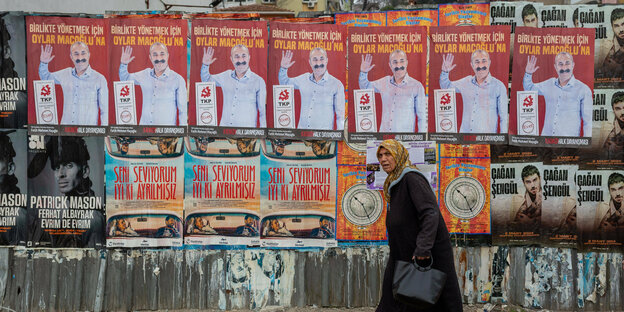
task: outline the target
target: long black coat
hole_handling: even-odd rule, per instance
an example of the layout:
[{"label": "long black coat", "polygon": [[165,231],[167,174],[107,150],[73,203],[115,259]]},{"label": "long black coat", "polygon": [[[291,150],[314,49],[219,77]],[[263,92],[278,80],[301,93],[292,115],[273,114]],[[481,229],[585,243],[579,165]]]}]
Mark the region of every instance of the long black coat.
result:
[{"label": "long black coat", "polygon": [[396,260],[411,261],[413,256],[433,256],[433,268],[443,271],[447,274],[447,281],[436,306],[427,311],[444,312],[463,312],[461,295],[455,270],[453,254],[448,231],[439,209],[435,195],[424,176],[416,172],[406,172],[390,190],[391,199],[386,222],[390,252],[389,262],[386,268],[383,283],[382,296],[377,311],[410,311],[410,307],[395,301],[392,294],[392,282]]}]

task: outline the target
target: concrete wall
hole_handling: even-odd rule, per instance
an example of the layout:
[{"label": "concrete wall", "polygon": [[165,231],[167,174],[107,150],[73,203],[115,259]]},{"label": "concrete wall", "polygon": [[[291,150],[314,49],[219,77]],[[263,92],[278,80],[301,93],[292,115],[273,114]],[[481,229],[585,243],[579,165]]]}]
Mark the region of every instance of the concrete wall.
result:
[{"label": "concrete wall", "polygon": [[[389,250],[385,247],[356,247],[309,251],[248,249],[244,250],[104,250],[0,248],[0,306],[18,311],[53,310],[87,310],[226,309],[253,309],[268,306],[296,306],[349,307],[376,306],[380,296],[380,287]],[[580,253],[570,249],[505,247],[455,248],[455,260],[464,302],[469,303],[503,301],[532,308],[574,311],[624,310],[624,275],[622,254]]]}]

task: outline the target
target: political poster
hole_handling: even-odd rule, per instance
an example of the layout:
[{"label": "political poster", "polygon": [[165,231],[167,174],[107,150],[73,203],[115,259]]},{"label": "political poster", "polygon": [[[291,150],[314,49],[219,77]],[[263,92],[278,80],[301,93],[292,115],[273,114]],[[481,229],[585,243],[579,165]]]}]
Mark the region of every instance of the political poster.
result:
[{"label": "political poster", "polygon": [[403,10],[393,11],[387,11],[387,25],[390,26],[438,26],[438,9],[420,9],[418,10],[411,10],[407,11]]},{"label": "political poster", "polygon": [[106,192],[107,206],[106,243],[107,247],[178,247],[183,245],[184,158],[184,143],[182,137],[134,137],[112,136],[105,139],[106,161]]},{"label": "political poster", "polygon": [[266,133],[267,70],[268,32],[266,22],[256,21],[237,21],[206,19],[193,19],[191,27],[191,59],[189,111],[189,133],[213,137],[264,137]]},{"label": "political poster", "polygon": [[439,16],[439,26],[482,26],[489,25],[489,11],[490,3],[472,3],[470,4],[442,4],[438,6]]},{"label": "political poster", "polygon": [[253,138],[220,138],[191,136],[185,138],[186,150],[184,162],[185,169],[184,226],[184,245],[260,245],[260,234],[259,230],[260,216],[260,140]]},{"label": "political poster", "polygon": [[260,231],[261,243],[263,247],[291,248],[296,247],[336,247],[336,194],[337,168],[335,155],[336,151],[336,142],[323,140],[307,140],[301,141],[277,139],[267,139],[264,143],[261,159],[260,187],[261,195],[261,216]]},{"label": "political poster", "polygon": [[624,164],[624,134],[621,129],[624,129],[624,89],[595,89],[593,98],[592,131],[592,139],[590,149],[584,151],[581,155],[581,163],[585,166],[598,169],[621,168]]},{"label": "political poster", "polygon": [[110,33],[109,62],[110,78],[109,87],[111,94],[109,101],[109,131],[110,135],[135,136],[183,136],[186,132],[188,111],[187,72],[187,39],[188,23],[175,14],[167,17],[157,16],[129,16],[107,18]]},{"label": "political poster", "polygon": [[367,241],[371,242],[387,240],[386,229],[386,202],[383,196],[383,191],[368,189],[366,185],[366,166],[343,166],[339,165],[337,169],[338,171],[338,178],[337,187],[338,189],[337,200],[338,209],[336,209],[336,238],[340,241]]},{"label": "political poster", "polygon": [[439,186],[440,190],[438,198],[441,214],[445,221],[449,233],[476,234],[491,234],[490,215],[490,145],[461,145],[439,144],[439,150],[440,160],[438,164]]},{"label": "political poster", "polygon": [[544,153],[538,149],[503,145],[493,145],[491,162],[491,203],[492,243],[500,245],[531,245],[542,242],[541,227],[543,199],[542,193],[543,161]]},{"label": "political poster", "polygon": [[523,1],[515,1],[511,2],[503,1],[490,2],[490,25],[511,25],[511,31],[512,37],[515,32],[516,26],[539,27],[539,12],[541,9],[542,3]]},{"label": "political poster", "polygon": [[594,67],[594,29],[539,28],[517,27],[516,30],[513,63],[509,124],[510,144],[515,145],[555,147],[590,147],[592,134],[592,99]]},{"label": "political poster", "polygon": [[350,142],[364,142],[368,140],[391,138],[404,141],[421,141],[426,139],[427,125],[427,105],[424,88],[426,77],[425,71],[427,59],[427,35],[425,27],[388,27],[370,28],[348,28],[349,50],[349,89],[348,94],[349,138]]},{"label": "political poster", "polygon": [[27,138],[26,129],[20,129],[16,130],[0,130],[0,246],[11,245],[20,245],[25,246],[28,240],[27,205]]},{"label": "political poster", "polygon": [[109,72],[108,20],[97,18],[85,18],[46,16],[26,16],[28,86],[28,123],[31,134],[86,136],[93,135],[105,135],[109,119],[109,83],[111,79]]},{"label": "political poster", "polygon": [[29,135],[28,140],[28,194],[29,198],[28,211],[29,239],[27,247],[78,248],[105,248],[105,221],[104,165],[103,152],[104,138],[95,136],[86,137],[70,136],[51,136]]},{"label": "political poster", "polygon": [[3,56],[0,61],[0,128],[20,129],[26,126],[28,121],[27,116],[28,109],[27,105],[26,52],[26,42],[24,18],[23,14],[16,12],[0,12],[0,46]]},{"label": "political poster", "polygon": [[434,27],[430,29],[431,42],[430,67],[428,122],[429,139],[442,143],[465,144],[506,144],[509,120],[508,105],[508,91],[510,27],[505,25],[498,26],[448,27]]},{"label": "political poster", "polygon": [[271,22],[269,26],[271,34],[268,64],[267,134],[269,138],[287,139],[341,140],[343,136],[345,113],[346,57],[347,25],[305,24]]},{"label": "political poster", "polygon": [[362,12],[360,13],[339,13],[335,14],[335,24],[356,27],[365,27],[382,26],[386,26],[386,12]]},{"label": "political poster", "polygon": [[539,28],[568,28],[579,27],[574,24],[573,17],[574,6],[568,5],[543,5],[540,7]]}]

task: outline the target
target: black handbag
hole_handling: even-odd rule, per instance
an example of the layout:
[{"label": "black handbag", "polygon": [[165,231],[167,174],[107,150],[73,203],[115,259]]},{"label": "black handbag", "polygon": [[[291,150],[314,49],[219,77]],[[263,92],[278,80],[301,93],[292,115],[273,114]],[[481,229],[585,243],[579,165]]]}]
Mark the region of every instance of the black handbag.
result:
[{"label": "black handbag", "polygon": [[409,306],[419,309],[424,309],[429,308],[437,302],[444,287],[446,280],[446,273],[436,269],[432,269],[433,257],[428,267],[422,267],[414,262],[396,261],[395,270],[393,280],[392,288],[394,299]]}]

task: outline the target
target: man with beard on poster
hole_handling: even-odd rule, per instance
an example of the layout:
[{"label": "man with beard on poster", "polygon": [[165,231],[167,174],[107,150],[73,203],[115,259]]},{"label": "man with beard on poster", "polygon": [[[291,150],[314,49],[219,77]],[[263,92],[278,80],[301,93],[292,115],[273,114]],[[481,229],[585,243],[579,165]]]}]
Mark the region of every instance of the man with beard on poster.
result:
[{"label": "man with beard on poster", "polygon": [[371,82],[368,78],[368,72],[376,66],[372,62],[372,55],[368,54],[362,57],[358,82],[360,89],[374,89],[375,93],[380,93],[382,98],[382,117],[379,132],[414,132],[417,119],[418,129],[419,132],[427,132],[427,125],[425,91],[422,83],[408,75],[407,71],[408,61],[406,53],[398,48],[389,54],[389,65],[392,75],[383,77],[377,80]]},{"label": "man with beard on poster", "polygon": [[41,80],[53,80],[55,84],[61,85],[63,92],[63,115],[61,119],[61,125],[98,125],[98,117],[101,125],[105,127],[108,123],[108,88],[106,78],[100,73],[94,70],[90,65],[90,53],[89,48],[84,42],[76,41],[70,47],[70,58],[74,66],[65,68],[54,72],[50,72],[48,67],[50,62],[56,57],[52,55],[53,49],[51,45],[41,46],[40,62],[38,72]]},{"label": "man with beard on poster", "polygon": [[[293,85],[295,89],[299,89],[301,96],[301,104],[299,120],[297,126],[298,129],[344,130],[345,106],[345,101],[344,86],[340,80],[330,75],[327,69],[328,59],[327,52],[322,47],[316,47],[309,52],[309,64],[313,73],[305,73],[293,78],[288,77],[288,69],[296,62],[292,60],[293,52],[289,50],[282,52],[282,58],[280,63],[279,78],[280,85]],[[334,120],[336,125],[334,129]]]},{"label": "man with beard on poster", "polygon": [[122,48],[121,61],[119,69],[119,76],[122,81],[131,81],[141,86],[143,101],[141,118],[139,124],[142,125],[163,125],[176,126],[176,117],[180,126],[187,124],[187,98],[186,81],[182,76],[170,69],[168,64],[169,56],[168,48],[163,44],[159,42],[155,42],[150,46],[149,53],[149,58],[154,68],[146,68],[138,72],[132,73],[128,73],[128,64],[136,58],[132,54],[132,47]]},{"label": "man with beard on poster", "polygon": [[[0,132],[0,196],[7,194],[20,194],[21,191],[17,185],[18,181],[17,177],[15,175],[15,168],[14,157],[16,157],[16,153],[14,149],[13,144],[8,134],[16,130],[12,130],[10,131],[4,131]],[[27,231],[26,227],[27,219],[27,212],[26,207],[18,207],[18,214],[15,221],[17,223],[13,227],[5,232],[0,232],[0,245],[16,245],[27,240]]]},{"label": "man with beard on poster", "polygon": [[523,25],[527,27],[532,27],[537,28],[538,26],[539,21],[537,11],[535,7],[531,4],[528,4],[523,7],[521,14]]},{"label": "man with beard on poster", "polygon": [[624,160],[624,131],[623,133],[624,125],[624,92],[616,92],[612,97],[611,103],[614,115],[615,115],[613,127],[606,139],[603,145],[603,149],[607,159],[618,160]]},{"label": "man with beard on poster", "polygon": [[539,68],[536,56],[529,56],[523,80],[523,86],[525,91],[537,91],[539,95],[544,96],[545,102],[545,111],[544,126],[541,133],[542,136],[580,137],[582,131],[584,137],[592,137],[592,109],[593,101],[591,89],[585,84],[575,78],[573,72],[575,64],[572,56],[569,52],[562,51],[557,54],[554,59],[554,68],[558,76],[557,78],[550,78],[542,82],[537,83],[533,83],[533,75]]},{"label": "man with beard on poster", "polygon": [[259,234],[258,229],[257,231],[256,221],[254,217],[249,214],[245,216],[244,221],[244,225],[237,227],[235,231],[235,235],[244,236],[258,236]]},{"label": "man with beard on poster", "polygon": [[617,173],[613,173],[609,176],[607,184],[610,197],[609,203],[601,203],[596,210],[596,222],[595,231],[598,233],[620,231],[624,226],[624,207],[621,206],[624,199],[624,175]]},{"label": "man with beard on poster", "polygon": [[623,79],[624,75],[624,9],[620,8],[615,8],[611,13],[611,25],[614,33],[613,44],[601,66],[597,76],[605,78],[616,78]]},{"label": "man with beard on poster", "polygon": [[513,218],[511,224],[515,231],[521,229],[527,231],[531,230],[535,232],[539,230],[542,207],[541,179],[538,168],[532,165],[527,165],[522,170],[521,177],[526,190],[524,196],[514,195],[512,199],[512,216]]},{"label": "man with beard on poster", "polygon": [[331,224],[332,222],[330,218],[326,217],[321,217],[319,221],[319,227],[312,230],[310,234],[310,237],[315,238],[330,238],[334,237],[334,234],[331,229]]},{"label": "man with beard on poster", "polygon": [[[53,136],[46,144],[46,152],[36,154],[29,164],[28,173],[29,178],[37,177],[44,168],[49,157],[50,167],[53,173],[57,188],[60,194],[67,197],[66,201],[71,197],[95,197],[95,193],[91,188],[93,184],[89,177],[90,169],[88,162],[90,157],[86,143],[82,137],[69,137]],[[51,247],[82,247],[93,248],[104,245],[105,227],[105,219],[101,209],[91,209],[93,213],[90,221],[91,227],[80,234],[64,233],[57,233],[51,234],[43,229],[41,222],[35,214],[35,220],[32,224],[32,241],[36,243],[49,243]],[[56,232],[72,231],[70,229],[60,229]],[[68,208],[77,210],[79,208]]]},{"label": "man with beard on poster", "polygon": [[[11,38],[7,25],[5,22],[4,16],[0,15],[0,78],[19,78],[18,74],[15,70],[15,63],[11,56],[13,52],[10,45],[9,41]],[[19,114],[21,105],[26,105],[27,97],[25,86],[23,90],[18,90],[21,88],[16,88],[15,93],[17,95],[15,117],[14,121],[9,122],[3,121],[4,117],[0,119],[0,127],[5,128],[16,128],[25,123],[26,117],[26,113]]]},{"label": "man with beard on poster", "polygon": [[234,70],[227,70],[218,74],[211,75],[209,71],[209,66],[217,60],[214,57],[214,49],[211,47],[205,48],[202,60],[201,73],[201,82],[215,82],[217,86],[222,88],[223,92],[223,112],[219,126],[236,127],[266,127],[266,84],[262,77],[251,71],[249,66],[250,58],[250,54],[248,48],[244,45],[240,44],[231,48],[230,57]]},{"label": "man with beard on poster", "polygon": [[455,68],[458,64],[453,64],[454,56],[450,53],[443,57],[442,67],[439,80],[441,89],[453,89],[462,95],[463,103],[463,110],[461,126],[458,133],[507,133],[508,125],[508,105],[507,86],[490,74],[490,68],[491,62],[488,52],[478,49],[471,53],[470,64],[474,72],[474,76],[468,76],[452,82],[449,78],[450,71]]}]

